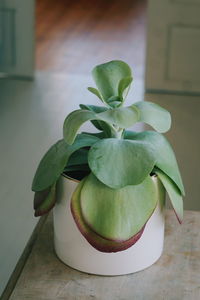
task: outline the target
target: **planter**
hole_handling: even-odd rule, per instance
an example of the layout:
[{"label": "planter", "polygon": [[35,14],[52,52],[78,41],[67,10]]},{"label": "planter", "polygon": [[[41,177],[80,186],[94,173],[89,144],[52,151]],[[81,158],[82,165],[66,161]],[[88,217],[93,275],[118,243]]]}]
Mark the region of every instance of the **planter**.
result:
[{"label": "planter", "polygon": [[[129,66],[124,61],[114,60],[97,66],[91,71],[97,88],[88,86],[88,90],[94,94],[102,101],[101,105],[79,104],[80,109],[73,110],[65,119],[63,126],[63,138],[54,143],[45,154],[40,162],[35,174],[32,185],[32,189],[35,193],[34,198],[35,217],[48,213],[54,206],[54,226],[55,250],[59,258],[67,265],[84,272],[102,275],[119,275],[137,272],[150,266],[160,257],[163,248],[164,232],[164,207],[165,191],[167,192],[173,208],[179,222],[183,221],[183,202],[184,188],[174,152],[168,141],[163,134],[169,130],[171,125],[171,116],[167,110],[152,102],[140,101],[128,106],[123,106],[132,81],[132,72]],[[141,122],[151,126],[153,130],[137,132],[127,129]],[[89,120],[99,130],[94,133],[81,131],[81,127]],[[64,173],[78,179],[87,176],[77,187],[77,181],[64,177]]]},{"label": "planter", "polygon": [[159,259],[162,253],[164,237],[164,205],[165,193],[162,185],[156,176],[154,176],[155,184],[158,184],[159,188],[159,199],[157,207],[147,223],[142,236],[136,243],[127,250],[115,253],[104,253],[97,250],[91,246],[78,230],[71,213],[70,206],[70,202],[72,194],[78,183],[62,175],[58,183],[58,199],[53,211],[54,221],[54,241],[56,254],[64,263],[73,268],[83,272],[100,275],[120,275],[132,273],[142,270],[150,266]]}]

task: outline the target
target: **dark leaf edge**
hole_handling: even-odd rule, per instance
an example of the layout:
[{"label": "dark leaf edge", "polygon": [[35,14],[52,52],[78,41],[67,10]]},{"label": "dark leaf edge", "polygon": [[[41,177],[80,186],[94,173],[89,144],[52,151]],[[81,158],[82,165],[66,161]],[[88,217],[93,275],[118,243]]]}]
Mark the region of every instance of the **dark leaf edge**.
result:
[{"label": "dark leaf edge", "polygon": [[125,241],[122,242],[118,241],[112,241],[104,238],[97,234],[86,224],[85,223],[82,216],[80,202],[80,195],[82,187],[87,177],[86,177],[79,183],[77,187],[72,196],[71,203],[71,209],[72,215],[76,224],[78,228],[81,233],[89,243],[92,246],[97,250],[101,252],[111,253],[112,252],[117,252],[125,250],[129,248],[137,242],[143,234],[146,224],[145,224],[139,232],[129,239]]}]

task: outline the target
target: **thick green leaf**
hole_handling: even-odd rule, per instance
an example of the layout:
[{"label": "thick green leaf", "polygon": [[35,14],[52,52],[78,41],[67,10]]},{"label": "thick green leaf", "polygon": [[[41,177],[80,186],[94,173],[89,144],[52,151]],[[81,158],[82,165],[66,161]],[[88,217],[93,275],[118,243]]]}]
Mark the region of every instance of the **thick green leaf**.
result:
[{"label": "thick green leaf", "polygon": [[44,191],[38,192],[35,193],[34,202],[35,216],[41,216],[47,213],[54,207],[56,200],[56,184],[53,185],[53,186],[48,189]]},{"label": "thick green leaf", "polygon": [[88,87],[88,90],[95,95],[102,101],[102,97],[98,90],[97,89],[92,87]]},{"label": "thick green leaf", "polygon": [[106,136],[104,132],[98,132],[94,133],[88,132],[82,132],[82,134],[84,134],[94,136],[100,138],[98,139],[102,139],[106,138]]},{"label": "thick green leaf", "polygon": [[42,159],[38,167],[35,175],[33,180],[32,189],[34,191],[40,191],[44,190],[56,182],[60,175],[63,171],[71,154],[81,148],[90,146],[99,140],[97,137],[89,135],[83,134],[77,135],[77,137],[73,145],[68,145],[64,140],[60,140],[49,149]]},{"label": "thick green leaf", "polygon": [[78,150],[73,153],[70,157],[67,163],[67,167],[71,166],[87,164],[88,162],[88,152],[89,150],[85,148],[82,148]]},{"label": "thick green leaf", "polygon": [[96,113],[100,113],[108,110],[108,108],[104,106],[98,106],[86,104],[81,104],[79,105],[81,109],[92,111]]},{"label": "thick green leaf", "polygon": [[48,188],[44,190],[39,192],[35,192],[34,197],[34,210],[35,210],[42,204],[49,194],[51,189],[51,187]]},{"label": "thick green leaf", "polygon": [[138,122],[140,116],[139,113],[138,109],[133,106],[129,106],[129,107],[118,108],[110,109],[102,113],[98,114],[99,117],[106,122],[116,125],[121,128],[127,128],[133,125]]},{"label": "thick green leaf", "polygon": [[[110,137],[111,133],[111,131],[110,126],[106,123],[102,121],[94,120],[91,121],[94,126],[99,130],[104,131],[107,137]],[[88,105],[80,104],[80,108],[83,109],[92,111],[96,113],[100,113],[105,111],[109,109],[108,108],[100,106]]]},{"label": "thick green leaf", "polygon": [[86,180],[81,191],[81,208],[83,217],[85,221],[92,230],[104,238],[116,241],[123,241],[127,240],[139,232],[146,223],[153,212],[157,204],[157,193],[153,179],[149,176],[140,184],[135,186],[128,186],[121,189],[112,189],[103,184],[91,173]]},{"label": "thick green leaf", "polygon": [[156,163],[155,165],[170,177],[175,183],[180,190],[183,195],[185,195],[184,187],[182,181],[178,166],[175,155],[171,146],[167,139],[162,134],[152,131],[146,131],[139,133],[129,131],[125,131],[124,136],[125,139],[128,139],[140,141],[145,141],[151,144],[154,149],[154,153],[156,158]]},{"label": "thick green leaf", "polygon": [[[107,100],[113,96],[119,96],[119,92],[118,88],[121,80],[124,78],[130,77],[132,76],[130,67],[124,62],[123,61],[115,60],[116,61],[111,61],[107,63],[96,66],[92,71],[93,77],[100,93],[102,96],[105,102],[107,102]],[[122,87],[120,87],[121,91]]]},{"label": "thick green leaf", "polygon": [[104,252],[110,253],[111,252],[117,252],[122,251],[127,249],[136,243],[141,236],[143,232],[145,226],[135,235],[129,239],[123,242],[115,241],[108,240],[95,233],[85,222],[82,216],[82,214],[80,202],[80,196],[82,188],[87,178],[86,176],[79,184],[74,192],[72,196],[71,203],[71,211],[77,226],[80,231],[89,243],[95,248],[99,251]]},{"label": "thick green leaf", "polygon": [[110,97],[107,101],[108,105],[112,108],[115,108],[120,107],[123,101],[123,99],[121,97],[117,96],[114,96]]},{"label": "thick green leaf", "polygon": [[165,188],[168,194],[172,204],[174,210],[178,220],[181,223],[183,219],[183,200],[181,194],[179,190],[172,180],[164,173],[158,169],[155,169],[155,172],[161,181]]},{"label": "thick green leaf", "polygon": [[78,131],[81,126],[87,121],[96,119],[96,114],[92,111],[79,109],[74,111],[67,116],[64,122],[63,129],[63,135],[65,140],[69,145],[73,144],[74,141]]},{"label": "thick green leaf", "polygon": [[108,104],[114,108],[117,106],[119,106],[121,104],[122,98],[119,96],[111,96],[107,101]]},{"label": "thick green leaf", "polygon": [[99,113],[95,113],[94,111],[84,110],[80,109],[73,112],[68,115],[64,122],[63,131],[65,141],[69,144],[73,143],[79,129],[86,121],[98,120],[106,122],[110,128],[114,130],[113,125],[114,125],[120,128],[125,128],[129,127],[137,122],[139,118],[139,113],[137,108],[133,106],[129,106],[129,107],[122,108],[108,109],[107,111]]},{"label": "thick green leaf", "polygon": [[124,187],[128,185],[136,185],[142,182],[152,170],[155,164],[156,159],[154,153],[154,149],[149,143],[141,141],[122,140],[111,138],[113,139],[104,139],[99,141],[92,146],[89,151],[88,160],[89,165],[92,171],[99,180],[108,186],[112,188],[120,188]]},{"label": "thick green leaf", "polygon": [[140,118],[139,122],[143,122],[148,124],[152,126],[155,130],[161,133],[169,130],[171,126],[171,117],[169,112],[163,108],[156,104],[151,102],[141,101],[133,104],[139,109],[140,113]]},{"label": "thick green leaf", "polygon": [[132,82],[133,78],[131,77],[126,77],[122,79],[121,79],[119,83],[118,89],[118,93],[119,95],[122,99],[125,98],[124,95],[125,92],[129,87]]}]

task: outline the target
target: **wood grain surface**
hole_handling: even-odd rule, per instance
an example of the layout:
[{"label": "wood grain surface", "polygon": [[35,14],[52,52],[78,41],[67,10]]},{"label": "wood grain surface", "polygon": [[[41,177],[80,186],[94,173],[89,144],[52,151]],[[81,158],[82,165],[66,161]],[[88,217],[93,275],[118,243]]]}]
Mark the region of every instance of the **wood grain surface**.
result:
[{"label": "wood grain surface", "polygon": [[15,288],[10,299],[13,300],[53,300],[57,299],[62,300],[89,300],[93,299],[100,300],[183,300],[200,300],[200,234],[199,230],[200,226],[200,212],[186,211],[183,224],[179,226],[172,211],[166,211],[166,233],[164,251],[162,256],[157,263],[145,270],[134,274],[114,277],[97,276],[82,273],[72,269],[62,263],[56,256],[53,249],[53,240],[52,219],[51,215],[44,226],[38,239],[35,244],[28,260]]},{"label": "wood grain surface", "polygon": [[85,0],[79,0],[75,1],[67,0],[58,1],[52,0],[36,0],[36,55],[37,69],[42,70],[83,74],[88,74],[95,65],[109,60],[120,59],[127,61],[133,68],[135,78],[139,78],[143,76],[145,63],[145,48],[146,12],[147,0]]}]

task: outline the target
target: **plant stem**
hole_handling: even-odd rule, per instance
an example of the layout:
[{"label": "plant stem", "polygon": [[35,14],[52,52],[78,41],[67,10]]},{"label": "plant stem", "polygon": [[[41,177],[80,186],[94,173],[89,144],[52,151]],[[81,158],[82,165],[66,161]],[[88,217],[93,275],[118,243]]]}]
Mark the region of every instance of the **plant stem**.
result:
[{"label": "plant stem", "polygon": [[113,132],[111,133],[113,138],[121,139],[122,137],[123,129],[119,128],[117,128],[111,131]]}]

